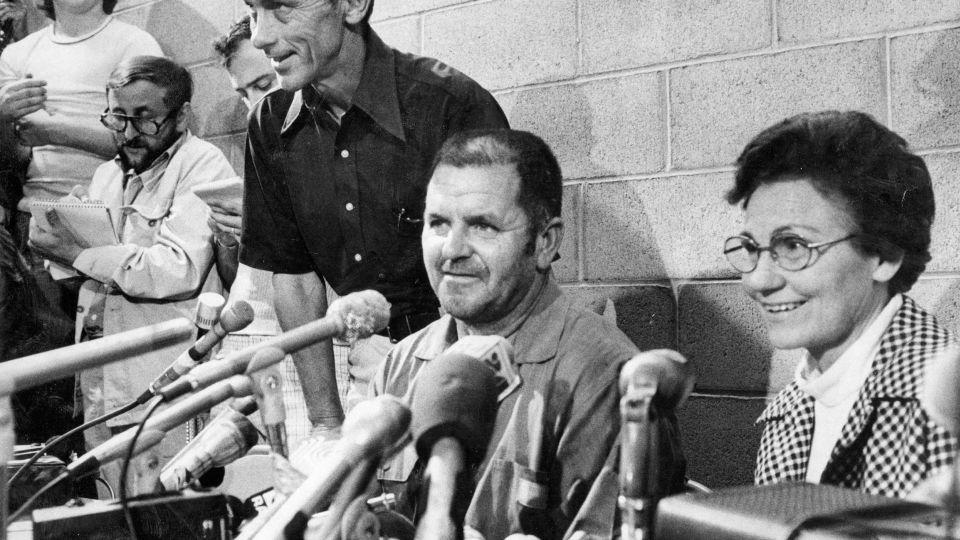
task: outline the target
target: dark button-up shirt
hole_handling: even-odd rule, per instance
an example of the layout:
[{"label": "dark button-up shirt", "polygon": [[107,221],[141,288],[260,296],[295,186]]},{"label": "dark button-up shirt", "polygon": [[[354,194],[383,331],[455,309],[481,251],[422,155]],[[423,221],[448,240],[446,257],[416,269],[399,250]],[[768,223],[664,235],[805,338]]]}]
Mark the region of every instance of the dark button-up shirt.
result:
[{"label": "dark button-up shirt", "polygon": [[[466,516],[466,525],[480,532],[486,539],[501,539],[513,533],[532,534],[544,540],[569,537],[582,530],[590,538],[611,538],[616,528],[617,467],[619,423],[618,377],[621,366],[637,352],[636,346],[613,324],[594,313],[572,305],[552,280],[543,290],[533,310],[514,335],[509,336],[521,385],[500,403],[490,444],[475,479],[478,483]],[[447,315],[426,328],[400,342],[391,352],[374,382],[374,393],[404,396],[426,362],[435,361],[459,338],[456,320]],[[404,511],[413,514],[423,510],[415,507],[426,491],[419,486],[423,464],[419,464],[412,444],[381,465],[378,475],[385,490],[396,493]],[[676,437],[675,419],[671,414],[661,427],[669,437]],[[675,471],[682,480],[682,466]]]},{"label": "dark button-up shirt", "polygon": [[371,29],[366,37],[366,54],[361,79],[350,108],[338,121],[312,86],[295,93],[276,91],[264,98],[251,117],[246,154],[244,220],[240,261],[250,266],[278,273],[317,272],[340,294],[371,288],[380,291],[395,306],[393,315],[434,311],[438,305],[423,267],[420,240],[425,192],[434,156],[447,136],[465,129],[507,127],[507,121],[493,97],[470,78],[435,60],[402,53],[387,47]]}]

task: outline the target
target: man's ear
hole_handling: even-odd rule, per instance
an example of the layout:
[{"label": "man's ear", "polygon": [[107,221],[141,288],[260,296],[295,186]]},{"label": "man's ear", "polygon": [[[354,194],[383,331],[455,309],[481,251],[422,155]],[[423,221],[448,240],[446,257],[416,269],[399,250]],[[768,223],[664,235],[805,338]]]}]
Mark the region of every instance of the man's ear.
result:
[{"label": "man's ear", "polygon": [[178,132],[185,132],[188,128],[192,112],[192,107],[190,102],[188,101],[181,106],[176,119],[176,127]]},{"label": "man's ear", "polygon": [[553,217],[548,220],[545,226],[541,229],[536,238],[535,250],[537,269],[541,271],[545,271],[549,270],[559,251],[562,242],[564,231],[564,224],[562,218],[558,217]]},{"label": "man's ear", "polygon": [[344,11],[343,12],[344,22],[349,25],[354,26],[359,25],[360,23],[365,17],[369,9],[371,9],[371,0],[340,0]]}]

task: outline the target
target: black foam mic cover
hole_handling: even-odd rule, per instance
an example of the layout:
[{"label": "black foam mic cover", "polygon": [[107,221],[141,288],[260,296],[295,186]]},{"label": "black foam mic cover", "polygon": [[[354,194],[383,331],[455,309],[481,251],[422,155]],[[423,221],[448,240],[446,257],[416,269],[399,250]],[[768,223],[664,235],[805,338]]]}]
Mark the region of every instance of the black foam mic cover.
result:
[{"label": "black foam mic cover", "polygon": [[477,359],[461,353],[443,354],[422,368],[416,379],[411,398],[411,430],[419,457],[423,460],[429,459],[433,445],[440,439],[453,436],[463,445],[469,465],[474,465],[482,461],[491,435],[497,410],[497,382],[494,371]]}]

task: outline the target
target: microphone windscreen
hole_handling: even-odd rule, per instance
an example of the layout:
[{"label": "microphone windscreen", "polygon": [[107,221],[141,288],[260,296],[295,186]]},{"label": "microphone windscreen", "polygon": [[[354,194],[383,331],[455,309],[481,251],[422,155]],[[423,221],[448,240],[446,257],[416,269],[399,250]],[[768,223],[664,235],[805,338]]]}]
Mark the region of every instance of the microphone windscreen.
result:
[{"label": "microphone windscreen", "polygon": [[661,409],[672,409],[680,405],[689,395],[692,391],[695,379],[692,365],[678,352],[667,349],[657,349],[639,353],[626,363],[621,370],[619,381],[619,388],[622,396],[629,387],[640,385],[644,386],[650,385],[657,390],[653,400],[654,405]]},{"label": "microphone windscreen", "polygon": [[955,436],[960,436],[960,346],[953,345],[938,354],[932,361],[927,364],[920,399],[922,405],[925,410],[935,422],[946,428]]},{"label": "microphone windscreen", "polygon": [[240,300],[236,302],[220,314],[220,323],[226,333],[236,332],[244,328],[253,322],[255,315],[254,310],[248,302]]},{"label": "microphone windscreen", "polygon": [[497,411],[497,380],[495,374],[486,364],[468,355],[449,352],[425,364],[417,376],[411,399],[411,429],[418,455],[424,460],[428,458],[435,443],[444,437],[454,437],[460,442],[466,451],[468,461],[473,465],[483,460],[490,437]]}]

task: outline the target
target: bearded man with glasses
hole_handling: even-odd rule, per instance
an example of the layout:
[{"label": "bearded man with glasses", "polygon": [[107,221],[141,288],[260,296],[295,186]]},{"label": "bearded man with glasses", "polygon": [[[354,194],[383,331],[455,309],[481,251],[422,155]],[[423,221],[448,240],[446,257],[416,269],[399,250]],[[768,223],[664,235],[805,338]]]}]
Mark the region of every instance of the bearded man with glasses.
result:
[{"label": "bearded man with glasses", "polygon": [[[76,330],[78,340],[92,339],[179,317],[193,318],[197,296],[203,291],[220,291],[219,277],[211,270],[214,260],[212,232],[207,224],[208,208],[190,189],[198,185],[237,176],[221,150],[189,133],[187,127],[191,112],[192,81],[187,70],[166,58],[141,56],[120,63],[107,82],[107,108],[100,120],[112,132],[118,155],[96,169],[87,194],[78,186],[68,198],[101,200],[107,205],[119,242],[100,246],[85,245],[66,228],[59,226],[55,211],[47,212],[50,228],[31,222],[30,245],[49,259],[71,266],[87,278],[80,289]],[[191,344],[187,341],[122,361],[81,372],[80,381],[85,416],[88,420],[132,402],[175,356]],[[170,435],[158,446],[135,458],[133,472],[152,465],[157,471],[185,443],[185,436]],[[101,429],[87,430],[87,445],[91,448],[137,421],[144,411],[137,409],[111,420]],[[119,465],[101,471],[115,487]]]},{"label": "bearded man with glasses", "polygon": [[759,418],[763,431],[755,474],[757,484],[797,481],[831,484],[889,496],[902,496],[953,460],[958,441],[931,417],[919,399],[926,365],[955,338],[906,294],[930,260],[929,248],[935,205],[930,176],[923,160],[909,151],[905,140],[863,113],[832,111],[794,116],[763,131],[748,144],[738,159],[735,184],[726,197],[731,204],[743,203],[744,231],[726,240],[723,251],[728,261],[742,276],[742,286],[758,306],[776,349],[805,349],[794,380],[776,396]]}]

